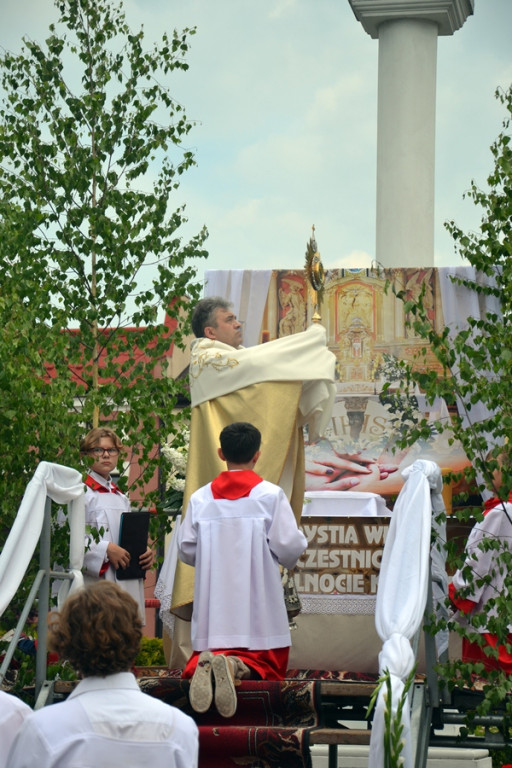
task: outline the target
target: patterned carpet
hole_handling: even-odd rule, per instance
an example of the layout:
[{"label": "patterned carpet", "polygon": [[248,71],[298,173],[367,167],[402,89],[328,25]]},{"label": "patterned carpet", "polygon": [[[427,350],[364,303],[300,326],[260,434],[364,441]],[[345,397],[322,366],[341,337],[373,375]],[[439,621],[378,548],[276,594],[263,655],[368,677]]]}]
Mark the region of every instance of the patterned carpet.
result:
[{"label": "patterned carpet", "polygon": [[[241,681],[237,686],[238,707],[235,717],[228,720],[219,716],[213,706],[207,713],[201,715],[192,711],[188,702],[188,681],[172,676],[172,670],[166,675],[139,678],[139,684],[142,690],[181,709],[194,717],[200,731],[200,768],[233,768],[241,766],[245,768],[310,768],[309,731],[319,725],[319,680],[294,679],[283,682]],[[144,671],[138,670],[139,676]]]}]

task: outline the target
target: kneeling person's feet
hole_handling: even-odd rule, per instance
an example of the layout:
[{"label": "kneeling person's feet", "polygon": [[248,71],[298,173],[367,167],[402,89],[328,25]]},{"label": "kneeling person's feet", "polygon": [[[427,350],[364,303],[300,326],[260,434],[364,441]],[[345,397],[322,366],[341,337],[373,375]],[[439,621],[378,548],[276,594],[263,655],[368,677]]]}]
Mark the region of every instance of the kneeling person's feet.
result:
[{"label": "kneeling person's feet", "polygon": [[190,703],[195,712],[201,713],[206,712],[209,708],[212,702],[213,695],[212,684],[212,663],[214,656],[210,651],[203,651],[199,657],[195,672],[190,683],[189,696]]},{"label": "kneeling person's feet", "polygon": [[220,715],[224,717],[231,717],[235,714],[237,706],[237,698],[234,683],[234,671],[232,666],[229,661],[229,657],[222,655],[214,655],[212,663],[213,672],[215,683],[215,706]]}]

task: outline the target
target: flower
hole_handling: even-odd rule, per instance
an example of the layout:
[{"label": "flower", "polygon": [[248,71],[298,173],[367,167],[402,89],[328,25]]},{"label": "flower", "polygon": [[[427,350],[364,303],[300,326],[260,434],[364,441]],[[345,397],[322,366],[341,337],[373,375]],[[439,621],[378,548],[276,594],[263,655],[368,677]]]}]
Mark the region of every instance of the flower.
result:
[{"label": "flower", "polygon": [[180,435],[175,436],[171,443],[163,443],[161,447],[161,453],[164,456],[169,467],[165,480],[165,507],[168,511],[177,513],[181,510],[185,485],[185,478],[188,459],[188,454],[190,434],[186,428]]}]

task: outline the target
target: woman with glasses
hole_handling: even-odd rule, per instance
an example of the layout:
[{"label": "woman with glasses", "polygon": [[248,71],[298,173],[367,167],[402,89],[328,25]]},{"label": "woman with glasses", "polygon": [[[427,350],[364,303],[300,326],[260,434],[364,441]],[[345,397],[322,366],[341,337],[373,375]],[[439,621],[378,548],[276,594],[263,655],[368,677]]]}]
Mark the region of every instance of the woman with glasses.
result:
[{"label": "woman with glasses", "polygon": [[[88,463],[88,471],[85,481],[86,487],[85,502],[86,533],[84,563],[84,576],[86,584],[103,578],[115,582],[138,601],[142,621],[145,616],[144,587],[144,579],[128,579],[118,580],[116,575],[120,569],[125,569],[130,563],[130,552],[118,545],[121,514],[130,511],[130,503],[128,498],[112,481],[111,474],[116,468],[119,456],[122,451],[122,443],[114,431],[107,427],[99,427],[91,430],[83,440],[80,446],[80,454]],[[147,545],[145,553],[139,559],[140,566],[146,571],[151,567],[153,560],[153,551]]]}]

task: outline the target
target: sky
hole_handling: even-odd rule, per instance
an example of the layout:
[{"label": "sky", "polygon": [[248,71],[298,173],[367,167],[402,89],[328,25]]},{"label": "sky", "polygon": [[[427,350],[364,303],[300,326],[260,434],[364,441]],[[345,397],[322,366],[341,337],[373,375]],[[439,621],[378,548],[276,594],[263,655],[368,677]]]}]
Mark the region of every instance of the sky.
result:
[{"label": "sky", "polygon": [[[370,266],[375,256],[375,231],[378,47],[354,16],[348,0],[124,0],[127,22],[135,31],[142,23],[149,42],[158,39],[163,30],[197,27],[188,57],[189,71],[177,74],[172,84],[173,94],[196,124],[185,144],[195,152],[197,166],[184,175],[173,208],[185,203],[188,222],[182,233],[185,239],[207,225],[209,259],[199,267],[200,277],[205,269],[302,269],[312,224],[325,268]],[[481,212],[465,195],[473,178],[482,189],[493,166],[490,146],[499,133],[506,113],[494,94],[497,87],[507,88],[512,83],[512,0],[474,0],[475,10],[460,30],[438,40],[436,130],[435,266],[461,264],[443,222],[452,219],[467,232],[478,228]],[[23,34],[42,41],[57,13],[52,0],[3,0],[0,46],[18,52]]]}]

